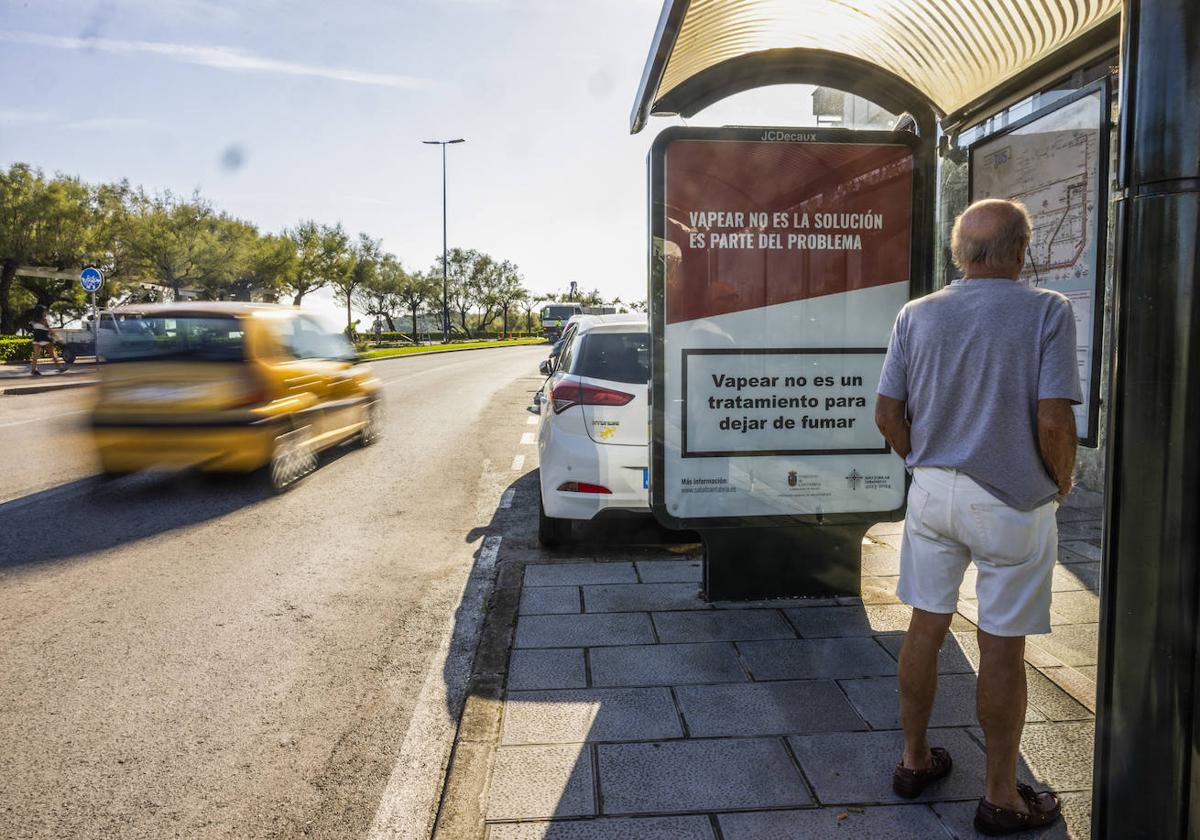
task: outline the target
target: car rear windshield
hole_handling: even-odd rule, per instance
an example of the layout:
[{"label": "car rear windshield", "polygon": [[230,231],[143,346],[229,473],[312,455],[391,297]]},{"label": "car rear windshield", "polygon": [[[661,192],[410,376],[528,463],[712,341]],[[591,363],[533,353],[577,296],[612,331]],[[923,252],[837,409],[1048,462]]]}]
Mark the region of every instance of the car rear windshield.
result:
[{"label": "car rear windshield", "polygon": [[649,379],[649,333],[632,333],[588,333],[583,336],[581,347],[572,371],[576,375],[627,383],[646,384]]},{"label": "car rear windshield", "polygon": [[121,322],[119,332],[102,334],[100,352],[106,360],[114,362],[171,360],[176,361],[225,362],[241,361],[245,358],[243,324],[238,318],[215,316],[181,316],[130,318]]}]

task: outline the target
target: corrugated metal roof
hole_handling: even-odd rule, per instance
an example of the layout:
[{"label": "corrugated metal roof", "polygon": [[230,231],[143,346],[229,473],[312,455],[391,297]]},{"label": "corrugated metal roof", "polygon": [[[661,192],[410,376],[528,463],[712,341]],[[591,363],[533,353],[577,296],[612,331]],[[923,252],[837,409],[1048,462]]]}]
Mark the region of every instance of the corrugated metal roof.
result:
[{"label": "corrugated metal roof", "polygon": [[638,109],[644,116],[655,103],[694,76],[731,60],[770,50],[803,50],[841,55],[879,68],[923,94],[942,115],[957,111],[1119,14],[1122,0],[689,0],[667,0],[639,96],[644,100],[635,107],[634,129],[639,128]]}]

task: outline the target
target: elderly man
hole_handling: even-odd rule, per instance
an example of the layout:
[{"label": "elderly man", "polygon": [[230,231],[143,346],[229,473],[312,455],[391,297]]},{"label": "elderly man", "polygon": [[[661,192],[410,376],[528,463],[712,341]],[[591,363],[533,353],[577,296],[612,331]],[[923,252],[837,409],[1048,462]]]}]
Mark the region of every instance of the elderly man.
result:
[{"label": "elderly man", "polygon": [[1057,555],[1056,507],[1071,490],[1077,438],[1071,405],[1081,402],[1074,318],[1069,300],[1057,292],[1027,287],[1019,281],[1032,229],[1022,204],[987,199],[971,205],[956,221],[952,237],[952,255],[964,276],[946,288],[906,305],[896,320],[879,387],[876,418],[881,431],[912,472],[901,557],[898,597],[914,608],[899,662],[900,711],[905,738],[904,756],[893,774],[894,791],[912,798],[952,770],[950,754],[926,740],[937,684],[937,656],[957,607],[958,591],[969,562],[977,567],[979,668],[976,711],[988,745],[986,789],[976,811],[976,829],[992,836],[1047,826],[1060,816],[1058,797],[1017,783],[1016,768],[1027,700],[1023,655],[1026,635],[1050,632],[1051,578]]}]

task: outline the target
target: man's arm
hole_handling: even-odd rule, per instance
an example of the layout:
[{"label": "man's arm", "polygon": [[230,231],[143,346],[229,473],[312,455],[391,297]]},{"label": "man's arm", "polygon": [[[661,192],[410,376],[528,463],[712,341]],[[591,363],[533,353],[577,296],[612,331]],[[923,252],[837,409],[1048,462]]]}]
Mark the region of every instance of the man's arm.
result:
[{"label": "man's arm", "polygon": [[1058,486],[1060,500],[1069,494],[1073,485],[1073,472],[1076,458],[1077,436],[1075,417],[1069,399],[1043,399],[1038,401],[1037,422],[1040,454],[1048,473]]},{"label": "man's arm", "polygon": [[879,394],[875,409],[875,418],[878,428],[894,451],[904,459],[911,453],[910,426],[906,413],[906,402]]}]

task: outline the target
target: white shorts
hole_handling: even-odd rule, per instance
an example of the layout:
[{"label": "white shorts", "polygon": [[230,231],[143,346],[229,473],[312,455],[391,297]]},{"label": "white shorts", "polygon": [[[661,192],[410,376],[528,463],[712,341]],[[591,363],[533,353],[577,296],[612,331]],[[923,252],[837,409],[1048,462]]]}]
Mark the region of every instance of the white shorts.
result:
[{"label": "white shorts", "polygon": [[918,467],[913,470],[901,551],[901,570],[897,594],[904,603],[932,613],[949,614],[957,610],[959,591],[968,564],[973,560],[978,570],[976,592],[979,604],[979,628],[994,635],[1011,637],[1050,633],[1051,586],[1058,546],[1057,501],[1024,513],[1004,504],[963,473],[952,469]]}]

